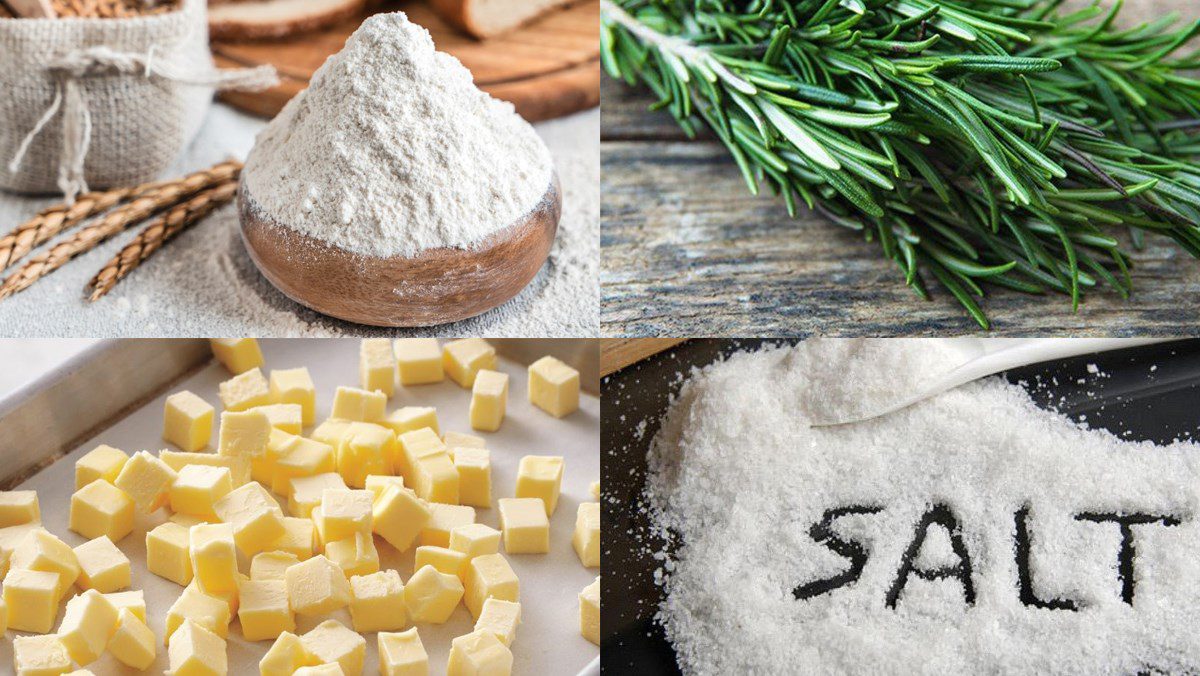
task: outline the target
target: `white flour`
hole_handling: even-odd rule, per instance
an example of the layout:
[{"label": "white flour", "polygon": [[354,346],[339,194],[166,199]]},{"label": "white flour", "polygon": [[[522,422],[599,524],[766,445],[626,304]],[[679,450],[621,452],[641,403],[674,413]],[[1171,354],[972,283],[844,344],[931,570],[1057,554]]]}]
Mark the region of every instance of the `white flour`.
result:
[{"label": "white flour", "polygon": [[435,50],[430,34],[398,12],[371,16],[349,39],[341,52],[329,58],[314,76],[308,89],[294,97],[258,138],[244,169],[245,185],[273,219],[311,236],[357,253],[379,256],[409,255],[435,247],[467,248],[535,208],[549,186],[552,167],[549,152],[528,123],[517,115],[510,104],[493,99],[475,87],[470,73],[453,57]]},{"label": "white flour", "polygon": [[[974,383],[880,420],[833,430],[812,430],[806,423],[815,392],[848,402],[865,388],[879,397],[919,376],[934,348],[926,343],[815,341],[792,348],[738,354],[693,375],[673,405],[651,450],[647,492],[656,528],[673,534],[675,546],[659,573],[669,593],[659,612],[686,674],[871,673],[919,674],[974,673],[1197,673],[1200,665],[1200,493],[1200,447],[1187,442],[1164,446],[1126,442],[1035,407],[1024,390],[996,378]],[[923,515],[940,503],[953,515],[970,563],[973,604],[961,579],[899,574]],[[860,576],[848,584],[798,599],[794,591],[851,569],[850,558],[815,540],[811,529],[831,509],[869,506],[879,512],[836,517],[828,530],[839,540],[860,545],[866,557]],[[1134,569],[1132,603],[1126,603],[1117,565],[1123,539],[1118,523],[1077,518],[1084,513],[1166,515],[1180,522],[1131,525]],[[934,523],[911,559],[919,572],[960,565],[950,531]],[[1025,588],[1038,602],[1071,601],[1077,610],[1041,608],[1019,593],[1023,559],[1028,561]],[[1028,549],[1023,558],[1017,544],[1018,514],[1024,507]],[[905,581],[892,607],[887,600],[901,577]]]}]

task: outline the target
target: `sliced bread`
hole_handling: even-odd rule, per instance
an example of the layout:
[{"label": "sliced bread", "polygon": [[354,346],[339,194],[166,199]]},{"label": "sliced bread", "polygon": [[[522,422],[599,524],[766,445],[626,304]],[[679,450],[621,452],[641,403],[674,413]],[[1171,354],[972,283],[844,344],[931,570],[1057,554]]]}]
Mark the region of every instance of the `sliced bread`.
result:
[{"label": "sliced bread", "polygon": [[325,27],[357,13],[364,7],[365,0],[218,0],[209,2],[208,17],[211,38],[222,40],[265,39],[280,38]]},{"label": "sliced bread", "polygon": [[570,0],[430,0],[433,7],[443,19],[464,31],[478,38],[486,38],[500,34],[533,20],[551,10],[569,4]]}]

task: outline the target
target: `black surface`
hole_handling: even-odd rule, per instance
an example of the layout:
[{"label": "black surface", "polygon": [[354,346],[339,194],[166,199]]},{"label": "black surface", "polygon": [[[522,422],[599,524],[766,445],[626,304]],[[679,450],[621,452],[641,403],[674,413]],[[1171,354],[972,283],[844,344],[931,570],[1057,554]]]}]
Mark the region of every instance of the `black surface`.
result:
[{"label": "black surface", "polygon": [[[676,393],[692,368],[703,366],[730,352],[787,341],[695,339],[605,378],[602,384],[603,520],[602,524],[605,553],[602,617],[602,670],[611,674],[678,674],[674,652],[654,618],[662,592],[652,574],[661,565],[648,553],[661,550],[663,544],[649,533],[641,498],[645,477],[647,449],[672,395]],[[1004,374],[1009,380],[1025,387],[1039,406],[1060,411],[1095,428],[1104,428],[1126,439],[1167,443],[1176,439],[1191,439],[1199,431],[1200,415],[1200,339],[1126,349],[1026,367]]]}]

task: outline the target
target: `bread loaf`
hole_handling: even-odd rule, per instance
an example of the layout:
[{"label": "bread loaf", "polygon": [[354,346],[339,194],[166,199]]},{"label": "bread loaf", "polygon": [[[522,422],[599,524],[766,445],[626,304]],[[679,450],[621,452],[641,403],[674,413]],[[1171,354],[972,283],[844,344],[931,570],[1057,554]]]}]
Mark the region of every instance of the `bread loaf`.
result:
[{"label": "bread loaf", "polygon": [[486,38],[500,34],[533,20],[551,10],[568,4],[571,0],[430,0],[433,7],[443,19],[462,30],[478,38]]}]

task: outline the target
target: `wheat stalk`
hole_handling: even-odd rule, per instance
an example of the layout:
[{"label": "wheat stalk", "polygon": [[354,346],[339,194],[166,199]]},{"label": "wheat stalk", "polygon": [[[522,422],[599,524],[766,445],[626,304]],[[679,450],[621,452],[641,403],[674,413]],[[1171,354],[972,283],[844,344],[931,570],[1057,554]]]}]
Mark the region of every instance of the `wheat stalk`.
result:
[{"label": "wheat stalk", "polygon": [[229,181],[209,190],[202,191],[186,202],[177,205],[153,220],[125,247],[104,266],[89,282],[88,287],[92,289],[89,300],[95,301],[107,294],[122,279],[157,251],[161,246],[184,230],[198,222],[215,209],[230,201],[236,193],[238,181]]}]

